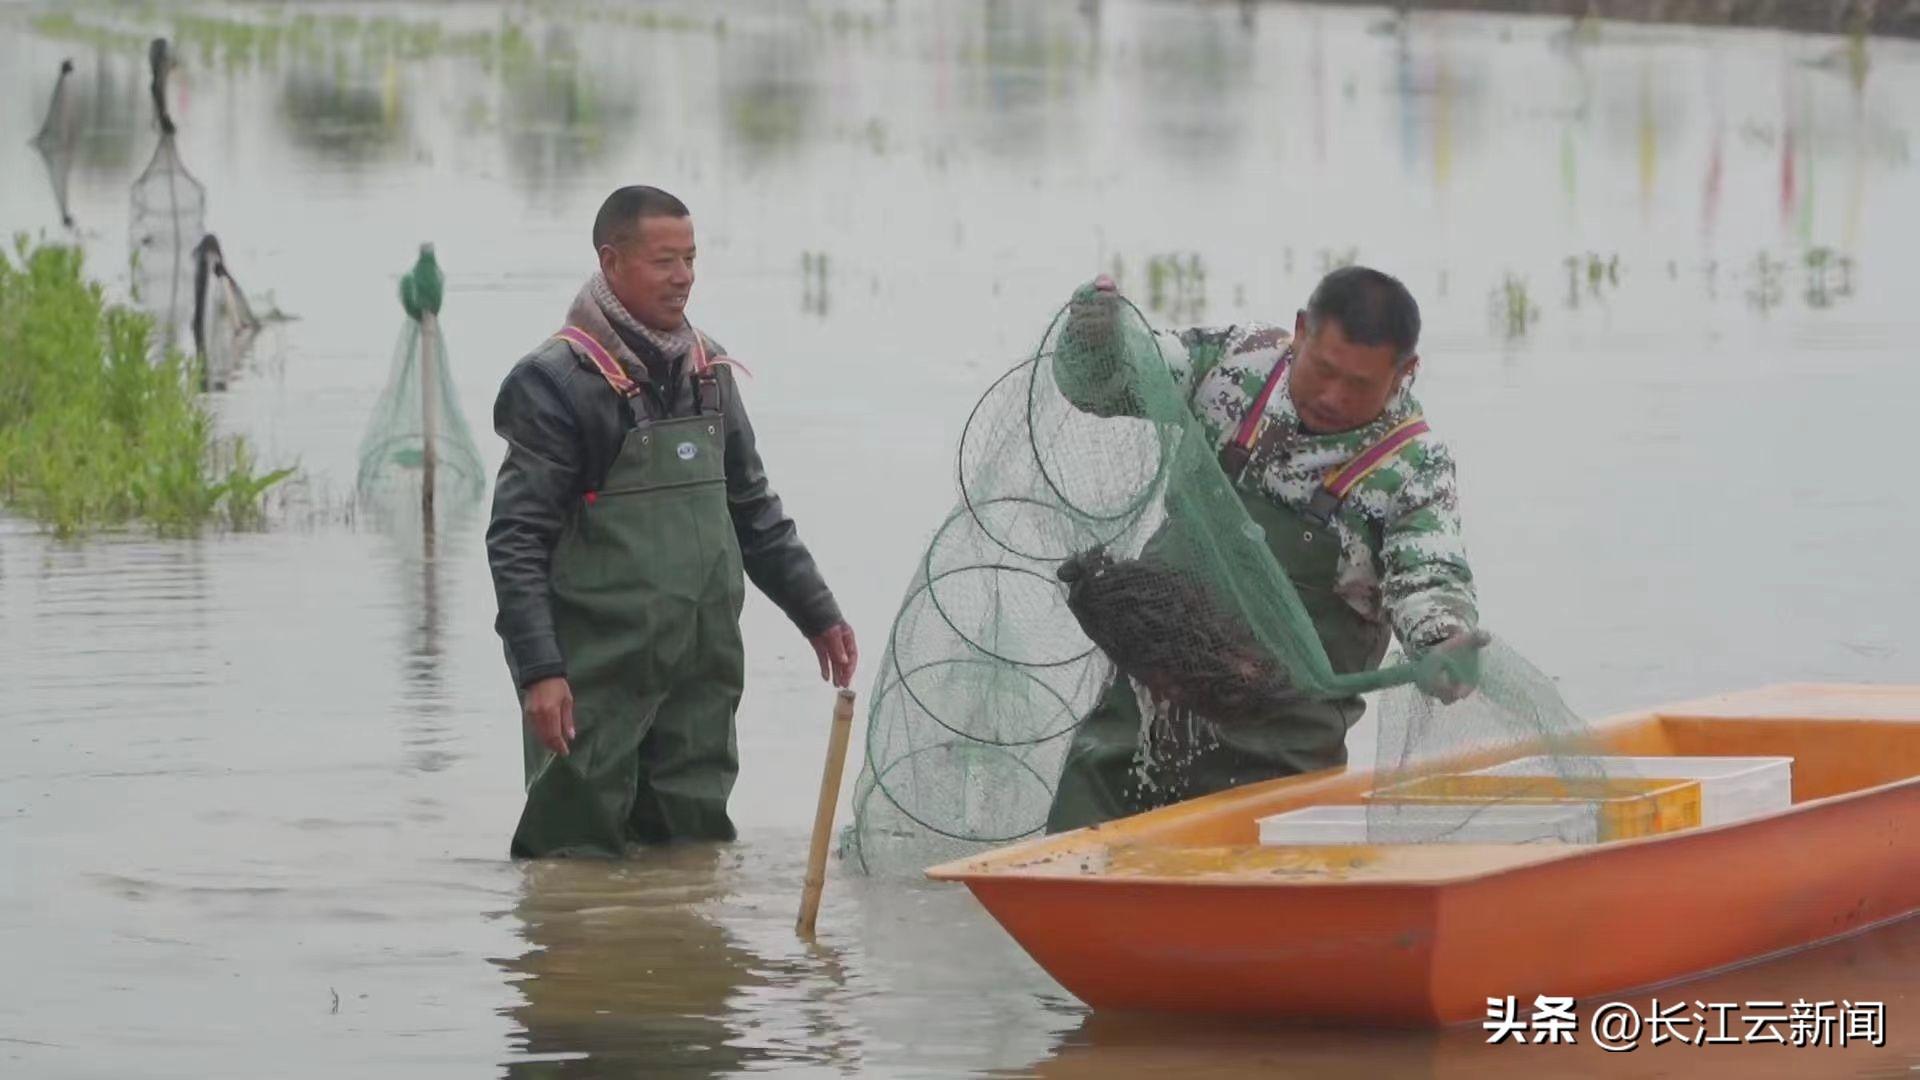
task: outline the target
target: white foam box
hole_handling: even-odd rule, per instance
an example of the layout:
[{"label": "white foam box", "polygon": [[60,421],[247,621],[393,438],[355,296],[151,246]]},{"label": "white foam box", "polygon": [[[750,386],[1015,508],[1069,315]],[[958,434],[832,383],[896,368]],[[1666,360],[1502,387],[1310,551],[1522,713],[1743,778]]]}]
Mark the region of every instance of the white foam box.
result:
[{"label": "white foam box", "polygon": [[[1695,780],[1701,787],[1701,825],[1709,826],[1738,821],[1788,808],[1792,804],[1791,757],[1679,756],[1598,756],[1578,758],[1581,768],[1589,764],[1608,778]],[[1533,777],[1558,776],[1567,765],[1545,755],[1512,761],[1475,771],[1482,774]]]},{"label": "white foam box", "polygon": [[1261,845],[1306,845],[1433,842],[1494,844],[1551,841],[1570,843],[1596,843],[1598,835],[1598,817],[1591,803],[1557,804],[1486,804],[1458,806],[1422,804],[1316,805],[1258,819]]}]

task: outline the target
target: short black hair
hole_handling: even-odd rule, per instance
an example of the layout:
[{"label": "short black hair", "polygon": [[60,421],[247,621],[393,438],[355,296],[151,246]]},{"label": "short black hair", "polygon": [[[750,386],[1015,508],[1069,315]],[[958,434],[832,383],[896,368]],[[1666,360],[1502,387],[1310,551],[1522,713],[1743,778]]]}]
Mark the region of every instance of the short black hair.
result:
[{"label": "short black hair", "polygon": [[1421,324],[1418,306],[1408,289],[1396,278],[1365,266],[1347,266],[1327,274],[1315,288],[1307,304],[1307,323],[1316,328],[1327,320],[1337,322],[1348,340],[1364,346],[1392,345],[1398,362],[1404,362],[1416,352]]},{"label": "short black hair", "polygon": [[633,237],[638,221],[648,217],[669,217],[684,218],[690,216],[689,210],[680,199],[659,188],[643,185],[630,185],[615,190],[603,203],[596,216],[593,228],[593,242],[595,250],[607,245],[617,246]]}]

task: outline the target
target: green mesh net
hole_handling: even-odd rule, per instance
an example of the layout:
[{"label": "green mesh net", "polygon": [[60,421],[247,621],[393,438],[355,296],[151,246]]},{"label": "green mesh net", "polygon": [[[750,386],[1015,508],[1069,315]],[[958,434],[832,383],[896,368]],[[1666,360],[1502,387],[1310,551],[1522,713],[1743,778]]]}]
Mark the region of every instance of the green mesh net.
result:
[{"label": "green mesh net", "polygon": [[[868,872],[905,872],[1042,832],[1072,732],[1119,675],[1131,682],[1145,718],[1138,754],[1151,759],[1158,729],[1181,728],[1192,738],[1232,725],[1285,723],[1289,702],[1377,694],[1379,787],[1388,788],[1425,778],[1436,757],[1510,750],[1546,755],[1559,782],[1600,775],[1602,765],[1587,753],[1585,725],[1518,653],[1482,634],[1472,647],[1393,657],[1375,670],[1336,672],[1301,599],[1219,462],[1218,449],[1191,411],[1142,313],[1113,296],[1103,317],[1088,317],[1085,290],[1056,316],[1034,355],[1005,373],[978,399],[958,451],[959,502],[932,537],[895,620],[871,702],[865,753],[844,854]],[[1428,803],[1380,801],[1354,808],[1360,835],[1381,842],[1442,840],[1473,831],[1470,813]],[[1477,684],[1480,691],[1450,705],[1428,694],[1451,683]],[[1524,839],[1554,839],[1545,826]]]},{"label": "green mesh net", "polygon": [[399,294],[405,317],[394,352],[388,381],[374,408],[360,446],[356,490],[363,506],[378,516],[438,514],[473,503],[486,489],[481,458],[457,399],[438,317],[444,292],[444,279],[431,244],[422,246],[416,264],[401,280]]},{"label": "green mesh net", "polygon": [[[1495,639],[1477,654],[1477,687],[1472,695],[1448,705],[1410,683],[1388,689],[1376,697],[1377,743],[1373,766],[1373,797],[1366,799],[1363,838],[1370,843],[1597,841],[1603,836],[1581,831],[1598,823],[1586,810],[1557,803],[1560,798],[1603,797],[1618,768],[1595,744],[1590,726],[1564,702],[1551,679],[1505,641]],[[1521,760],[1531,761],[1526,783],[1475,787],[1457,777]]]}]

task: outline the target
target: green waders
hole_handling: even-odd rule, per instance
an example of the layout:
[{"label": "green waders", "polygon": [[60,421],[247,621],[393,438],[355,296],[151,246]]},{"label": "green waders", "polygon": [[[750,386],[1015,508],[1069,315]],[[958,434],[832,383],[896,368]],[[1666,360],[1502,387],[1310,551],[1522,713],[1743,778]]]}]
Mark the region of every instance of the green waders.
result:
[{"label": "green waders", "polygon": [[[1046,824],[1049,833],[1086,826],[1244,784],[1346,764],[1345,735],[1365,710],[1359,696],[1327,701],[1300,697],[1263,724],[1216,725],[1204,720],[1172,724],[1143,744],[1141,707],[1129,679],[1119,675],[1074,734]],[[1376,668],[1384,657],[1391,633],[1387,624],[1369,622],[1335,593],[1341,544],[1331,526],[1242,490],[1242,500],[1308,611],[1335,672],[1344,674]]]},{"label": "green waders", "polygon": [[631,841],[732,840],[736,832],[725,807],[738,771],[735,712],[743,690],[744,658],[739,620],[744,600],[743,566],[727,503],[723,420],[717,407],[702,416],[644,421],[629,431],[600,491],[588,494],[566,526],[554,552],[551,575],[555,624],[572,688],[577,735],[567,756],[554,755],[526,732],[527,800],[511,846],[515,857],[570,855],[619,856]]}]

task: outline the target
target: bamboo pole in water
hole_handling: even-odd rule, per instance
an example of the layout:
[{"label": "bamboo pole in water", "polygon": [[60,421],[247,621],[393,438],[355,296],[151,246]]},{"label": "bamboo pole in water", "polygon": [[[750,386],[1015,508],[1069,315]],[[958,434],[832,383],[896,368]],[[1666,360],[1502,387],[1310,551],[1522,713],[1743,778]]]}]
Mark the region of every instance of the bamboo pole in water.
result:
[{"label": "bamboo pole in water", "polygon": [[834,710],[827,756],[813,830],[803,893],[796,929],[801,937],[812,939],[824,884],[827,856],[850,734],[855,696],[853,690],[839,690]]},{"label": "bamboo pole in water", "polygon": [[434,365],[437,359],[437,318],[432,312],[423,312],[420,319],[420,371],[423,429],[422,480],[422,503],[423,519],[429,534],[433,526],[436,459],[437,423]]}]

